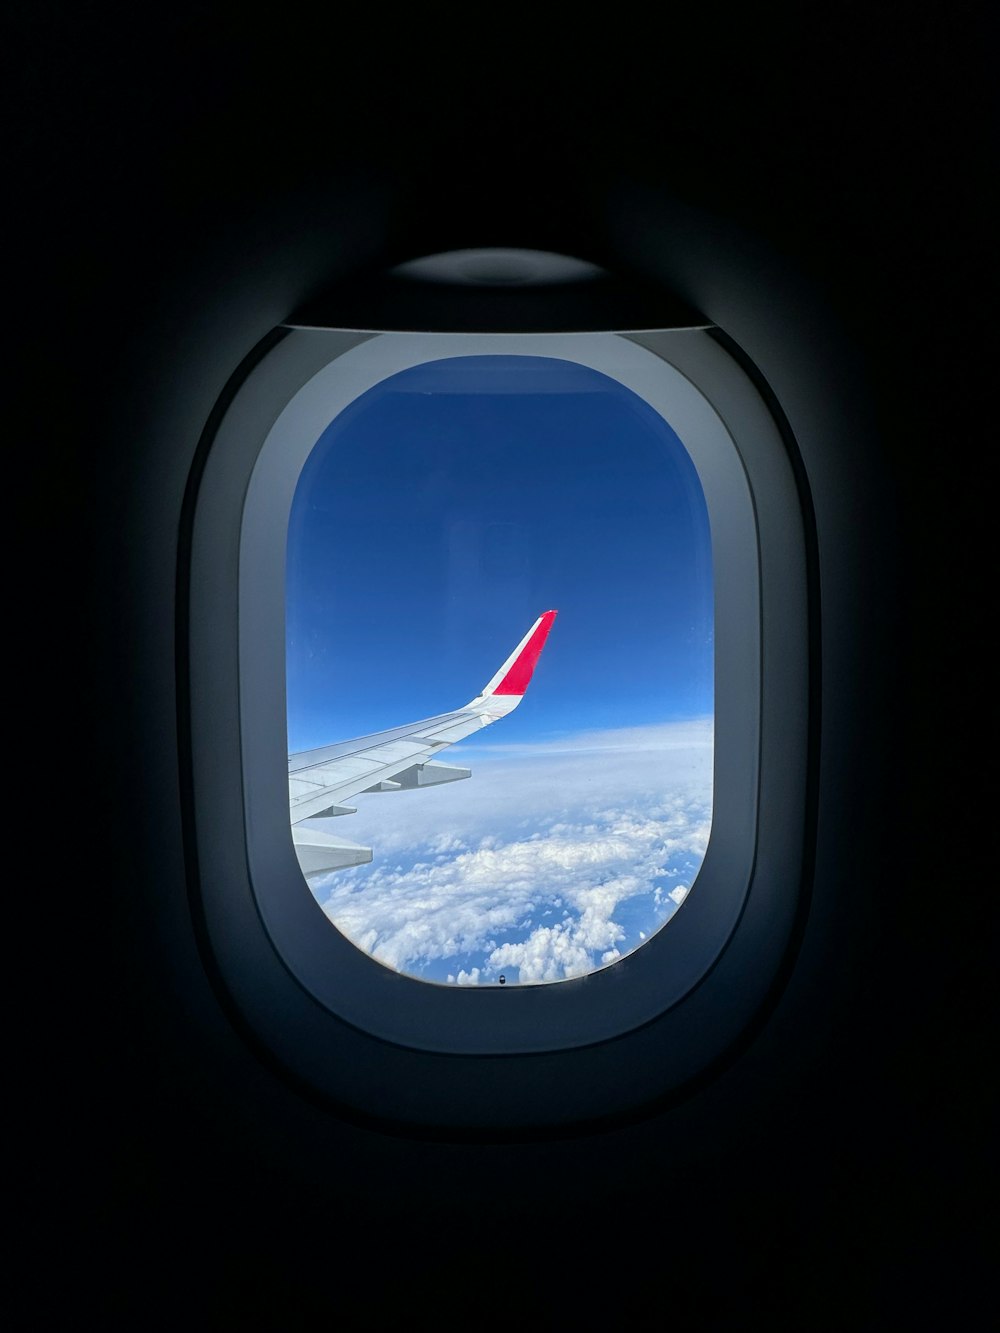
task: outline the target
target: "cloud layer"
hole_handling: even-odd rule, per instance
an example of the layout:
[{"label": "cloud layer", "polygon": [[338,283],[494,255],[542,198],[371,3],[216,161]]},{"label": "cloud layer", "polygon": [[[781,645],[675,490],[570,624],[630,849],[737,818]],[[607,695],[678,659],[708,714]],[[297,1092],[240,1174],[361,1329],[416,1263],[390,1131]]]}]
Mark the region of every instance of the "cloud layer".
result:
[{"label": "cloud layer", "polygon": [[469,744],[456,748],[449,761],[473,766],[473,779],[437,788],[361,797],[346,836],[374,847],[373,864],[335,872],[315,887],[316,896],[336,928],[386,966],[426,979],[461,984],[550,982],[588,973],[629,953],[663,925],[683,901],[705,854],[711,823],[712,730],[710,721],[597,733],[525,746]]}]

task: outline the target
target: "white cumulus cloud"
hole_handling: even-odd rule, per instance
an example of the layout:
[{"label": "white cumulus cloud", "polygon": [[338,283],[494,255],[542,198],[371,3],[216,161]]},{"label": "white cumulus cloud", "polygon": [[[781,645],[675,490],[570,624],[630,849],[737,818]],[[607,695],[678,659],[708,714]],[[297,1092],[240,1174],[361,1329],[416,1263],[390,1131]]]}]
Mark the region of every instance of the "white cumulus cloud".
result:
[{"label": "white cumulus cloud", "polygon": [[689,723],[602,733],[522,747],[458,746],[473,778],[422,791],[361,796],[347,836],[374,847],[373,863],[332,873],[313,890],[330,920],[359,947],[394,969],[463,986],[497,982],[544,983],[581,975],[612,962],[647,939],[682,903],[705,854],[711,823],[712,740],[710,723]]}]

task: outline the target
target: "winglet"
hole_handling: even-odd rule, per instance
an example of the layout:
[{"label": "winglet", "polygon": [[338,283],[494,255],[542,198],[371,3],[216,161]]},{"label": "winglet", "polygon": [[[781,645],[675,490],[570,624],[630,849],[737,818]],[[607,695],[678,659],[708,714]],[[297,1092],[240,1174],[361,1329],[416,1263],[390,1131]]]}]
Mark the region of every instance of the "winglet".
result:
[{"label": "winglet", "polygon": [[520,698],[525,693],[553,622],[557,614],[557,610],[549,610],[541,615],[482,692],[481,697],[496,695],[516,696]]}]

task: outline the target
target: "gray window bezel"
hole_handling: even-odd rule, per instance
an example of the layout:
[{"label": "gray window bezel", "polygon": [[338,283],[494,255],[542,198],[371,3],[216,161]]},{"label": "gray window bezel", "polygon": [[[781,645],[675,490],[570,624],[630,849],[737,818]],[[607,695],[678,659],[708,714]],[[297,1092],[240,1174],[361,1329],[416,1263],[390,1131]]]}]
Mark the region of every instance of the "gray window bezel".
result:
[{"label": "gray window bezel", "polygon": [[[504,1099],[490,1078],[457,1094],[444,1067],[471,1057],[509,1070],[549,1055],[562,1065],[587,1048],[656,1047],[657,1067],[629,1080],[633,1095],[651,1096],[694,1076],[738,1035],[772,983],[791,938],[801,873],[805,810],[808,699],[807,586],[804,534],[795,478],[777,426],[751,380],[705,329],[595,334],[420,334],[292,329],[256,363],[221,414],[200,480],[192,524],[190,570],[190,725],[199,900],[207,946],[222,983],[244,1022],[279,1060],[325,1094],[377,1112],[374,1082],[348,1078],[340,1064],[350,1046],[394,1052],[388,1063],[419,1061],[423,1072],[393,1113],[432,1119],[446,1106],[463,1122],[496,1113]],[[695,886],[673,920],[631,955],[586,977],[537,987],[442,987],[405,977],[375,962],[337,932],[308,891],[295,858],[287,817],[283,607],[288,508],[301,465],[333,415],[374,382],[418,361],[489,352],[567,357],[614,376],[665,414],[694,459],[705,490],[711,524],[716,598],[716,777],[711,840]],[[550,1119],[548,1094],[523,1095],[515,1118]],[[625,1094],[591,1090],[586,1115],[605,1115]]]}]

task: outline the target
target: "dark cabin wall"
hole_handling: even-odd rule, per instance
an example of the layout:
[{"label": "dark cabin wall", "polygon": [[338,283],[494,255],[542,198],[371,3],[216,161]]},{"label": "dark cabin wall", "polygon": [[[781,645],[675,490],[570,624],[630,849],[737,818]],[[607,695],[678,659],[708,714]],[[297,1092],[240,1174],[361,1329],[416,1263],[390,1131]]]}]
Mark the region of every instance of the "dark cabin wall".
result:
[{"label": "dark cabin wall", "polygon": [[[269,30],[222,6],[153,18],[119,5],[12,9],[14,239],[8,248],[15,432],[28,472],[16,499],[31,578],[12,642],[27,649],[28,820],[44,873],[18,875],[9,1010],[15,1061],[14,1213],[25,1242],[13,1299],[18,1318],[155,1327],[207,1311],[214,1327],[295,1327],[318,1318],[445,1318],[492,1324],[579,1310],[732,1328],[751,1309],[777,1327],[888,1327],[919,1308],[974,1329],[985,1270],[988,853],[976,822],[984,709],[979,593],[989,548],[978,521],[987,440],[975,392],[987,270],[983,197],[990,147],[984,6],[872,17],[860,6],[763,23],[755,16],[669,17],[669,41],[616,15],[614,31],[558,34],[505,16],[454,56],[422,16],[394,40],[386,27],[282,15]],[[798,966],[771,1018],[739,1060],[691,1099],[602,1132],[529,1143],[430,1141],[389,1136],[339,1119],[285,1085],[240,1042],[211,993],[190,932],[180,834],[173,629],[176,540],[186,474],[204,422],[227,376],[259,338],[303,300],[337,277],[431,249],[513,243],[580,254],[667,284],[738,338],[784,398],[821,492],[827,710],[815,901]],[[816,384],[829,412],[795,423],[805,384]]]}]

